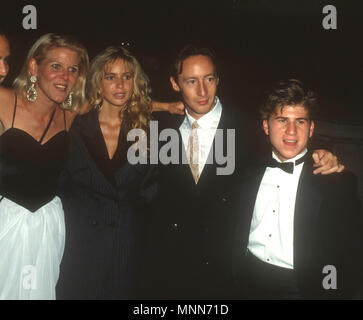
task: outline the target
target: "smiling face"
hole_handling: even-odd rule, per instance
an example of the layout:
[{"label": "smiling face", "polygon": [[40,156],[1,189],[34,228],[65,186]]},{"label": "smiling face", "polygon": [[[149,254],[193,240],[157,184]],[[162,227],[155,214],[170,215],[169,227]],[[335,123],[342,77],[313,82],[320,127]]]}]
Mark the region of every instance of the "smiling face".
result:
[{"label": "smiling face", "polygon": [[134,81],[134,77],[132,72],[123,59],[118,59],[113,62],[111,62],[106,65],[104,75],[102,81],[102,85],[103,105],[107,104],[118,107],[123,107],[128,102],[131,97],[133,93]]},{"label": "smiling face", "polygon": [[37,76],[36,88],[38,93],[38,99],[42,99],[42,98],[55,103],[62,103],[71,91],[77,80],[79,75],[79,57],[76,51],[61,47],[62,48],[55,48],[50,50],[42,61],[38,65],[34,57],[30,61],[30,73]]},{"label": "smiling face", "polygon": [[263,120],[263,128],[271,143],[273,151],[278,158],[283,161],[293,158],[302,152],[307,147],[308,139],[312,136],[314,129],[314,122],[309,117],[307,109],[301,105],[295,106],[284,106],[281,113],[281,107],[276,107],[274,113],[270,116],[268,120]]},{"label": "smiling face", "polygon": [[8,60],[10,55],[10,48],[9,43],[7,39],[4,35],[0,35],[0,84],[3,82],[7,75],[9,70]]},{"label": "smiling face", "polygon": [[215,97],[218,83],[218,79],[215,68],[212,61],[208,56],[202,55],[197,55],[195,56],[191,56],[182,61],[182,72],[178,76],[177,80],[171,77],[170,80],[174,90],[180,92],[183,98],[183,100],[189,113],[193,118],[198,119],[209,112],[214,107],[215,101]]}]

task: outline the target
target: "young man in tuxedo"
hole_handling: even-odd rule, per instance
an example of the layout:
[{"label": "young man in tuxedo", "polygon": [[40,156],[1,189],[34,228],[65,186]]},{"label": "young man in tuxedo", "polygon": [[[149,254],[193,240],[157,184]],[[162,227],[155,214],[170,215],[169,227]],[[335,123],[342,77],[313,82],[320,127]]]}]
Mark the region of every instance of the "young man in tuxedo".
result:
[{"label": "young man in tuxedo", "polygon": [[358,197],[354,176],[347,172],[325,176],[312,174],[313,163],[308,148],[308,143],[314,131],[313,111],[317,104],[315,94],[304,86],[300,81],[292,79],[276,83],[268,93],[261,110],[263,129],[271,145],[272,152],[257,165],[248,172],[239,191],[240,205],[237,211],[237,221],[234,260],[234,272],[245,298],[279,299],[330,298],[352,298],[360,282],[362,238],[363,227],[362,223],[363,211]]}]

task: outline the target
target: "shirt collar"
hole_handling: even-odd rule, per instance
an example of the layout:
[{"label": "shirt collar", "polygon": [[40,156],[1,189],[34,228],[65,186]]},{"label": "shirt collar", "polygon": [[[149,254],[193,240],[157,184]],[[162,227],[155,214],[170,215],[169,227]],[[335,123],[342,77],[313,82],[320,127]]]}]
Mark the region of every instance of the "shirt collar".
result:
[{"label": "shirt collar", "polygon": [[[198,121],[199,128],[206,129],[216,129],[218,125],[220,118],[222,110],[222,105],[218,97],[216,95],[215,100],[215,104],[212,110],[211,110],[196,121]],[[187,109],[185,109],[186,117],[187,121],[186,122],[188,126],[191,130],[193,122],[197,120],[193,118],[190,114],[189,114]]]},{"label": "shirt collar", "polygon": [[[299,159],[304,156],[307,152],[307,148],[305,148],[304,151],[303,151],[299,154],[293,158],[286,160],[286,162],[293,162],[295,165],[295,161]],[[272,157],[278,161],[278,162],[282,162],[275,154],[272,150]]]}]

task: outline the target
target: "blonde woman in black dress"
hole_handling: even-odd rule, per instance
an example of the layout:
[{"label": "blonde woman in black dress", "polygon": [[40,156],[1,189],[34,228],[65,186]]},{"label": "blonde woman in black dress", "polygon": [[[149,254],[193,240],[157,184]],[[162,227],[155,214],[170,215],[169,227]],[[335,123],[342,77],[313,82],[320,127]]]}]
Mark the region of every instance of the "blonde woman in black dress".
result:
[{"label": "blonde woman in black dress", "polygon": [[0,88],[0,118],[2,130],[0,138],[1,147],[0,154],[1,167],[0,198],[0,299],[55,299],[55,287],[59,273],[59,265],[63,254],[65,237],[64,215],[60,199],[56,195],[57,181],[67,154],[69,137],[67,131],[76,113],[71,111],[77,110],[84,102],[84,90],[86,75],[88,68],[88,56],[84,47],[71,38],[52,34],[46,34],[38,39],[31,48],[19,76],[15,80],[13,89]]}]

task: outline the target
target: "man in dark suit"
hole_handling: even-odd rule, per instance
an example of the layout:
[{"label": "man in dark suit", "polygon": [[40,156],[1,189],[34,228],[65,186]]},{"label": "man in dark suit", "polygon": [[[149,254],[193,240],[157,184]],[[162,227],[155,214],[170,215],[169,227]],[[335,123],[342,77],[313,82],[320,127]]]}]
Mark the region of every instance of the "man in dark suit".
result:
[{"label": "man in dark suit", "polygon": [[[186,107],[185,116],[163,115],[168,117],[164,123],[159,122],[159,129],[175,128],[179,139],[177,164],[159,164],[159,199],[157,213],[150,228],[152,233],[149,253],[150,271],[149,279],[153,280],[151,297],[169,299],[195,299],[226,298],[231,296],[232,280],[230,267],[224,263],[230,257],[233,239],[233,186],[240,167],[248,160],[247,121],[236,114],[229,113],[228,109],[223,107],[216,94],[219,79],[215,65],[215,58],[212,50],[186,47],[179,55],[175,65],[175,73],[171,78],[172,87],[181,94]],[[197,130],[198,142],[191,140]],[[193,156],[189,146],[195,146]],[[199,124],[196,130],[193,125],[194,121]],[[235,143],[240,147],[235,153]],[[233,129],[227,133],[227,129]]]},{"label": "man in dark suit", "polygon": [[314,122],[311,117],[316,104],[316,98],[313,92],[305,87],[299,80],[280,81],[269,91],[261,109],[263,129],[269,140],[272,150],[269,155],[248,171],[241,182],[241,187],[239,192],[240,202],[237,212],[238,218],[234,254],[234,272],[241,291],[240,297],[270,299],[337,298],[352,298],[360,282],[362,238],[362,223],[363,211],[358,197],[354,176],[347,172],[325,176],[312,174],[312,160],[307,147],[314,130]]},{"label": "man in dark suit", "polygon": [[[178,146],[179,154],[175,162],[162,161],[159,166],[160,171],[159,182],[159,200],[156,214],[150,227],[151,235],[147,251],[149,255],[146,263],[151,290],[150,297],[155,298],[184,299],[221,299],[234,297],[231,261],[235,220],[235,201],[236,181],[241,172],[253,159],[250,140],[256,145],[256,129],[248,130],[250,123],[245,115],[241,116],[222,105],[216,94],[219,79],[217,72],[214,53],[210,49],[187,46],[179,54],[174,65],[174,72],[170,79],[173,89],[181,94],[185,107],[185,116],[171,116],[164,127],[159,122],[159,129],[173,128],[180,141]],[[335,164],[330,163],[323,169],[332,168]]]}]

